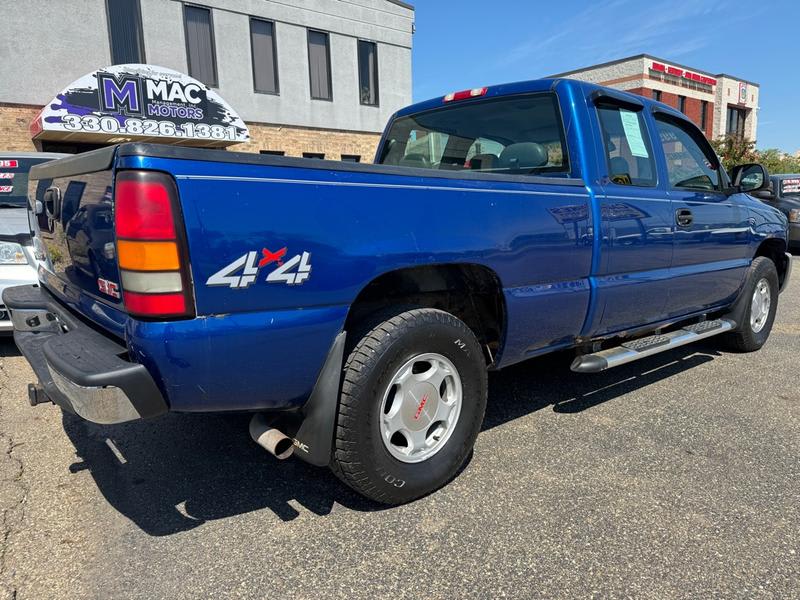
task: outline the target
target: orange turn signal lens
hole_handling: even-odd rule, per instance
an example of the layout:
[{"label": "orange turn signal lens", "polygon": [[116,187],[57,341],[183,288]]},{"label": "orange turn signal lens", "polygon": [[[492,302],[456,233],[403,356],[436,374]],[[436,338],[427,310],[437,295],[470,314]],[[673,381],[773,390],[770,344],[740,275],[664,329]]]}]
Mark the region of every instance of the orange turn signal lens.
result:
[{"label": "orange turn signal lens", "polygon": [[119,268],[137,271],[167,271],[180,269],[180,262],[176,242],[159,242],[141,241],[119,240],[117,244]]}]

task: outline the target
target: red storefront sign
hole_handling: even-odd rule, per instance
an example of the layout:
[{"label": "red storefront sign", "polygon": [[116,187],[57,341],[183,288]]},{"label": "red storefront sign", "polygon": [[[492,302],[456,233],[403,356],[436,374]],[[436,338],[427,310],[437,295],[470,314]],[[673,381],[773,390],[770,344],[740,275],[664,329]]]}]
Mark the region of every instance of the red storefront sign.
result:
[{"label": "red storefront sign", "polygon": [[717,81],[716,79],[698,74],[690,71],[657,62],[654,62],[650,65],[652,70],[665,73],[674,76],[679,77],[707,85],[712,86],[716,85]]}]

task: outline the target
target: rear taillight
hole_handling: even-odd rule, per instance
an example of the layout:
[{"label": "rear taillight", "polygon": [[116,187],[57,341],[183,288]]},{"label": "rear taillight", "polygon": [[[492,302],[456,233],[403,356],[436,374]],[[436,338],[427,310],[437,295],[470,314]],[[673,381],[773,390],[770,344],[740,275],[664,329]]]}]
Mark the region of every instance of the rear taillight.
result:
[{"label": "rear taillight", "polygon": [[174,181],[168,174],[152,171],[120,171],[115,180],[114,204],[117,253],[125,308],[131,315],[149,318],[179,318],[194,316],[194,308],[190,274],[177,191]]}]

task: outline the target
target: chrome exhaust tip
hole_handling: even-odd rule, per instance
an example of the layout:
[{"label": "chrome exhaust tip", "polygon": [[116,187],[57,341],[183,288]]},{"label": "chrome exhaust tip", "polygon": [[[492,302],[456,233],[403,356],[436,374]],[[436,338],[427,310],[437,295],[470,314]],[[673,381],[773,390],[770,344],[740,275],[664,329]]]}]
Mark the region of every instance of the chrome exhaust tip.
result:
[{"label": "chrome exhaust tip", "polygon": [[273,427],[271,422],[263,413],[259,413],[252,416],[249,427],[250,436],[256,443],[278,459],[283,460],[287,459],[292,456],[294,449],[294,444],[293,440],[277,429]]}]

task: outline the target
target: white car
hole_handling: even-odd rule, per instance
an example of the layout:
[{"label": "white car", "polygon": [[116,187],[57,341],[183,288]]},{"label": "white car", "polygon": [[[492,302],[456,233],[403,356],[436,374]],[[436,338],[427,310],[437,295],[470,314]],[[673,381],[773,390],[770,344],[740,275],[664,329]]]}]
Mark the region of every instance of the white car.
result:
[{"label": "white car", "polygon": [[[33,219],[33,212],[29,217],[28,186],[28,172],[33,165],[67,156],[63,154],[47,153],[7,153],[0,153],[0,297],[4,288],[19,285],[36,283],[38,279],[37,275],[38,261],[43,257],[43,253],[35,247],[41,242],[30,234],[35,226],[29,219]],[[13,326],[5,306],[0,301],[0,333],[13,333]],[[43,192],[47,182],[39,182],[36,192]]]}]

